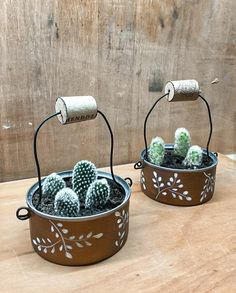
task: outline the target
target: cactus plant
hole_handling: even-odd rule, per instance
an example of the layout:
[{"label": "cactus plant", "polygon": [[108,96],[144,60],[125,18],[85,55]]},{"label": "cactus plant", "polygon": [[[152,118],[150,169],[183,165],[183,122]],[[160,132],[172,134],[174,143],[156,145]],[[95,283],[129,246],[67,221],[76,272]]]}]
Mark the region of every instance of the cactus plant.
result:
[{"label": "cactus plant", "polygon": [[54,206],[55,211],[57,215],[67,217],[73,217],[78,216],[78,214],[80,210],[80,203],[78,197],[74,191],[69,188],[64,188],[58,192],[55,197]]},{"label": "cactus plant", "polygon": [[148,155],[150,162],[156,165],[161,165],[164,159],[165,151],[165,145],[164,140],[160,137],[156,137],[152,139],[148,152]]},{"label": "cactus plant", "polygon": [[66,186],[65,182],[64,181],[60,176],[55,173],[53,173],[46,177],[42,187],[42,191],[44,198],[46,198],[51,201],[53,201],[57,193]]},{"label": "cactus plant", "polygon": [[83,160],[79,162],[74,166],[72,177],[72,181],[73,189],[78,196],[81,202],[85,201],[86,194],[89,187],[91,183],[97,179],[97,170],[95,166],[92,162],[85,160]]},{"label": "cactus plant", "polygon": [[200,166],[202,162],[203,154],[203,152],[200,146],[195,145],[190,147],[186,156],[183,162],[184,165],[189,167]]},{"label": "cactus plant", "polygon": [[187,154],[189,147],[190,149],[191,143],[191,137],[187,129],[183,128],[178,128],[175,132],[175,137],[174,152],[175,154],[180,156],[184,158]]},{"label": "cactus plant", "polygon": [[108,200],[110,196],[110,187],[106,179],[98,179],[91,184],[87,192],[86,196],[85,207],[90,209],[94,207],[99,208],[100,208],[104,207]]}]

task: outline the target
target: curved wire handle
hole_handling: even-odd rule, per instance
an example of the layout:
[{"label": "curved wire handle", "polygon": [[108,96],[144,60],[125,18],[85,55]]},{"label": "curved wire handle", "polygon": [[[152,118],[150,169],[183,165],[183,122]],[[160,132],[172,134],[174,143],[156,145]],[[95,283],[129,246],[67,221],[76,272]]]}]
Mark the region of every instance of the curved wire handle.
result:
[{"label": "curved wire handle", "polygon": [[[147,121],[152,111],[159,101],[163,99],[163,98],[169,94],[170,93],[167,93],[165,94],[159,98],[157,100],[151,108],[148,113],[145,119],[144,124],[144,134],[145,150],[145,154],[146,160],[148,157],[148,149],[147,144],[146,131],[146,127]],[[212,134],[212,121],[210,107],[207,101],[204,97],[199,94],[199,97],[203,100],[207,107],[209,120],[210,126],[210,130],[207,145],[206,150],[207,148],[207,155],[209,158],[209,146]],[[141,164],[140,166],[137,165],[136,168],[137,169],[138,169],[142,168]]]},{"label": "curved wire handle", "polygon": [[[37,205],[37,206],[41,203],[42,193],[41,174],[39,162],[37,152],[37,139],[39,131],[44,124],[49,120],[62,113],[60,112],[62,111],[58,112],[57,112],[49,116],[39,124],[39,125],[35,130],[33,144],[34,155],[37,171],[38,178],[39,192],[39,199]],[[97,114],[98,112],[103,118],[104,119],[107,126],[108,127],[111,138],[111,142],[110,161],[110,170],[112,177],[113,181],[118,185],[120,185],[116,180],[114,175],[113,168],[113,148],[114,142],[113,133],[109,123],[106,117],[101,111],[97,110]],[[130,178],[129,179],[132,181]]]}]

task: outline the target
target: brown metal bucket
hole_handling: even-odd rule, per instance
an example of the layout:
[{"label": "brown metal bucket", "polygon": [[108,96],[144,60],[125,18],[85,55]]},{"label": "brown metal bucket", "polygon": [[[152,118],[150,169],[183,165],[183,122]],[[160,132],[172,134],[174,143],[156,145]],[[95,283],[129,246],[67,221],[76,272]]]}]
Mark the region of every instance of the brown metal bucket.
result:
[{"label": "brown metal bucket", "polygon": [[[166,204],[181,206],[190,206],[202,204],[208,201],[212,198],[214,192],[216,173],[216,168],[218,161],[217,157],[215,153],[210,152],[209,155],[212,160],[212,165],[208,167],[200,169],[173,169],[155,165],[145,159],[146,150],[142,150],[141,157],[142,167],[140,167],[141,171],[141,188],[143,193],[154,200]],[[164,147],[169,150],[173,149],[173,145],[168,144]],[[206,151],[204,151],[205,155]]]},{"label": "brown metal bucket", "polygon": [[[32,203],[32,196],[39,188],[38,183],[34,184],[28,191],[27,196],[28,214],[21,216],[19,215],[22,208],[18,210],[18,218],[22,220],[29,218],[31,239],[32,245],[35,251],[43,258],[54,263],[65,265],[86,265],[98,262],[110,257],[116,253],[122,248],[126,241],[128,236],[129,218],[129,202],[131,193],[131,189],[127,182],[118,176],[115,176],[116,181],[121,185],[125,193],[125,198],[122,204],[111,210],[103,213],[92,216],[76,217],[65,217],[53,216],[45,214],[36,210]],[[103,178],[112,179],[111,174],[102,171],[98,171],[98,177]],[[59,173],[62,178],[67,178],[72,176],[72,170]]]}]

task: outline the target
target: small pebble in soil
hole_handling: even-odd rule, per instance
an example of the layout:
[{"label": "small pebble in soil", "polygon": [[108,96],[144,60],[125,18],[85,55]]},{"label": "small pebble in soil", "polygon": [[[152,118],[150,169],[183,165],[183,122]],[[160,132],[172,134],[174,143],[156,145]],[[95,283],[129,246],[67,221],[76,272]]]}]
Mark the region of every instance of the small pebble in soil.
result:
[{"label": "small pebble in soil", "polygon": [[[124,201],[125,197],[125,193],[124,189],[120,186],[116,186],[118,185],[113,181],[109,179],[107,179],[111,189],[111,192],[109,200],[103,208],[95,208],[91,210],[85,209],[84,204],[81,204],[80,209],[80,213],[79,211],[78,217],[85,216],[89,216],[94,215],[108,211],[116,207],[122,203]],[[54,210],[54,202],[52,201],[48,198],[43,196],[40,204],[37,206],[39,195],[38,189],[33,196],[32,199],[32,203],[34,207],[36,207],[37,210],[46,214],[53,215],[57,216]],[[67,178],[64,178],[67,187],[72,188],[72,181],[71,177]]]}]

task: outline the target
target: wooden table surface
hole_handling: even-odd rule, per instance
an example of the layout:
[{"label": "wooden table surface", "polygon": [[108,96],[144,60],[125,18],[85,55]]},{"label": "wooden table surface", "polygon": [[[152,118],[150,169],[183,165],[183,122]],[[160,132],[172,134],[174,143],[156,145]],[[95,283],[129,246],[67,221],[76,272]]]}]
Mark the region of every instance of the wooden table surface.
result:
[{"label": "wooden table surface", "polygon": [[0,292],[7,292],[111,292],[236,292],[236,163],[220,154],[217,173],[216,188],[213,199],[205,205],[193,207],[177,207],[164,205],[153,201],[140,192],[139,179],[139,171],[134,170],[132,164],[115,167],[115,173],[124,177],[129,176],[134,180],[130,209],[130,231],[127,243],[120,252],[109,259],[94,265],[79,267],[67,267],[53,264],[41,258],[34,252],[30,242],[28,221],[20,221],[15,218],[15,211],[20,206],[25,205],[25,194],[27,190],[36,179],[31,179],[9,182],[0,184],[0,233],[1,237],[0,252]]}]

